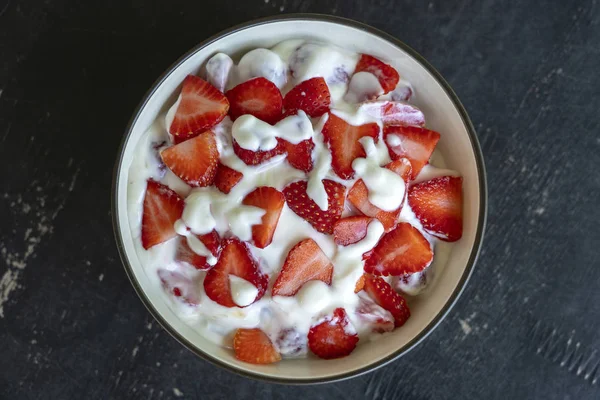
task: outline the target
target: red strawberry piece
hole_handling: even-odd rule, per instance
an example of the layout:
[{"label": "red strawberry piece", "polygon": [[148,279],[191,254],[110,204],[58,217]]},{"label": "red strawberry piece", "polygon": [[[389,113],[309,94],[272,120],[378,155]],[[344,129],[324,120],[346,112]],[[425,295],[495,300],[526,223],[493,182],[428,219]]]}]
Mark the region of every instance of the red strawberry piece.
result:
[{"label": "red strawberry piece", "polygon": [[372,218],[364,216],[350,216],[352,217],[343,218],[337,221],[334,225],[334,229],[333,231],[335,244],[346,246],[360,241],[366,237],[369,223],[372,221]]},{"label": "red strawberry piece", "polygon": [[387,282],[380,277],[370,275],[366,275],[364,290],[377,304],[388,311],[393,315],[396,327],[402,326],[407,321],[410,316],[410,311],[405,299],[395,291],[393,289]]},{"label": "red strawberry piece", "polygon": [[[395,160],[402,157],[406,157],[410,160],[412,167],[412,172],[411,179],[415,179],[421,170],[428,162],[440,138],[440,134],[434,131],[414,126],[407,127],[399,126],[384,126],[384,140],[389,150],[390,157]],[[395,135],[394,140],[389,135]]]},{"label": "red strawberry piece", "polygon": [[393,67],[370,55],[362,54],[360,59],[355,69],[355,73],[363,71],[368,72],[376,76],[384,91],[384,94],[394,90],[399,81],[400,77],[397,71]]},{"label": "red strawberry piece", "polygon": [[181,217],[184,207],[184,200],[177,193],[166,186],[159,183],[153,180],[148,180],[143,206],[143,211],[141,233],[142,246],[147,249],[176,237],[177,235],[174,228],[174,223]]},{"label": "red strawberry piece", "polygon": [[[177,247],[175,259],[181,262],[187,263],[195,268],[199,270],[206,270],[211,268],[211,265],[207,263],[207,258],[194,252],[189,246],[185,237],[181,237]],[[218,256],[220,249],[220,242],[221,240],[219,235],[214,229],[212,232],[203,235],[199,235],[198,238],[216,258]]]},{"label": "red strawberry piece", "polygon": [[421,271],[427,267],[431,262],[433,258],[433,254],[430,244],[420,231],[408,223],[402,222],[397,225],[396,228],[384,235],[373,249],[364,255],[365,261],[364,271],[377,275],[392,275],[394,276],[413,273]]},{"label": "red strawberry piece", "polygon": [[359,139],[366,136],[371,137],[376,141],[378,140],[379,128],[377,124],[373,123],[357,126],[350,125],[342,119],[330,113],[327,121],[322,130],[325,139],[329,145],[332,156],[332,166],[337,175],[344,179],[351,179],[354,175],[354,171],[352,167],[352,162],[359,157],[367,157]]},{"label": "red strawberry piece", "polygon": [[242,361],[253,364],[269,364],[277,362],[281,360],[281,356],[274,347],[268,336],[260,329],[256,328],[250,329],[243,329],[241,328],[236,330],[233,341],[233,347],[236,358]]},{"label": "red strawberry piece", "polygon": [[307,186],[307,181],[300,181],[294,182],[287,186],[283,191],[288,207],[298,215],[307,221],[319,232],[331,234],[333,230],[334,223],[340,219],[344,205],[345,185],[326,179],[322,181],[328,196],[328,209],[324,211],[310,198],[306,192]]},{"label": "red strawberry piece", "polygon": [[280,91],[274,83],[262,77],[258,77],[242,83],[225,93],[230,104],[229,113],[233,121],[242,115],[250,114],[261,120],[273,125],[279,118],[282,112],[283,100]]},{"label": "red strawberry piece", "polygon": [[204,288],[208,297],[219,304],[226,307],[239,307],[233,300],[230,286],[229,275],[233,275],[246,280],[258,288],[258,294],[254,301],[259,300],[264,294],[268,284],[268,276],[261,273],[255,260],[253,259],[249,250],[245,244],[237,239],[227,239],[223,241],[223,245],[219,259],[214,267],[208,271],[204,280]]},{"label": "red strawberry piece", "polygon": [[277,155],[284,154],[285,152],[285,147],[282,140],[278,138],[278,145],[274,149],[266,151],[256,151],[256,152],[242,148],[234,139],[233,144],[234,153],[247,165],[255,166],[260,164]]},{"label": "red strawberry piece", "polygon": [[212,185],[217,171],[219,156],[215,135],[212,131],[206,131],[198,136],[181,143],[172,146],[162,151],[161,154],[162,159],[166,166],[176,175],[191,186],[202,187]]},{"label": "red strawberry piece", "polygon": [[210,84],[197,76],[189,75],[184,80],[181,95],[181,100],[178,106],[173,120],[169,128],[169,132],[173,135],[177,143],[197,135],[211,128],[222,120],[226,115],[229,109],[229,103],[227,99],[220,91]]},{"label": "red strawberry piece", "polygon": [[444,176],[419,183],[411,187],[408,197],[410,206],[421,223],[425,231],[445,241],[451,242],[459,240],[462,236],[462,210],[463,206],[462,195],[462,178],[458,177]]},{"label": "red strawberry piece", "polygon": [[214,185],[222,192],[226,194],[230,193],[233,187],[243,178],[243,174],[240,172],[220,163],[219,162],[217,170],[214,181]]},{"label": "red strawberry piece", "polygon": [[305,239],[295,245],[289,252],[279,275],[272,288],[272,295],[289,296],[294,296],[306,282],[313,280],[320,280],[329,285],[331,284],[333,269],[333,265],[329,259],[314,240],[310,239]]},{"label": "red strawberry piece", "polygon": [[[368,189],[364,182],[360,179],[354,183],[348,193],[348,201],[359,211],[369,217],[377,218],[382,224],[386,232],[392,229],[396,224],[402,208],[402,204],[396,211],[384,211],[372,204],[368,199]],[[410,162],[406,159],[399,159],[389,163],[386,167],[402,177],[408,185],[411,168]],[[406,199],[406,190],[405,197]]]},{"label": "red strawberry piece", "polygon": [[170,271],[162,268],[157,271],[157,273],[163,288],[179,300],[189,305],[194,306],[198,305],[200,303],[200,299],[198,295],[198,287],[196,282],[182,273],[175,271]]},{"label": "red strawberry piece", "polygon": [[262,216],[261,224],[252,226],[252,238],[255,246],[259,248],[264,248],[271,244],[274,232],[277,226],[281,211],[285,203],[285,198],[283,194],[274,188],[270,187],[259,187],[244,197],[243,204],[262,208],[267,212]]},{"label": "red strawberry piece", "polygon": [[313,167],[312,152],[315,146],[315,145],[312,139],[307,139],[297,144],[293,144],[284,140],[280,140],[283,142],[285,151],[287,154],[287,159],[291,166],[307,173],[311,171]]},{"label": "red strawberry piece", "polygon": [[416,107],[412,105],[400,102],[375,100],[376,101],[367,101],[360,105],[359,110],[371,116],[382,120],[383,123],[389,125],[412,126],[424,126],[425,120],[423,112]]},{"label": "red strawberry piece", "polygon": [[312,327],[308,334],[308,345],[311,351],[320,358],[327,359],[331,359],[343,357],[349,355],[354,349],[359,339],[357,334],[348,332],[353,329],[343,308],[338,308],[333,311],[333,315],[326,318],[326,320]]},{"label": "red strawberry piece", "polygon": [[329,110],[330,102],[330,93],[327,85],[325,81],[322,77],[315,77],[302,82],[289,91],[284,98],[283,103],[286,110],[302,110],[311,117],[319,117]]},{"label": "red strawberry piece", "polygon": [[395,321],[394,317],[390,312],[379,305],[367,296],[360,296],[360,301],[355,314],[362,324],[370,326],[372,332],[381,333],[394,331],[395,325]]}]

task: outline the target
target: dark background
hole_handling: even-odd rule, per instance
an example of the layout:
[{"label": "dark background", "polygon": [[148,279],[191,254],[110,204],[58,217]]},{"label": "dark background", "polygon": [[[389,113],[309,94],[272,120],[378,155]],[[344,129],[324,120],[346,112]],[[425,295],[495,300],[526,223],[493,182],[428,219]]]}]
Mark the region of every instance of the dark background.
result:
[{"label": "dark background", "polygon": [[[85,2],[71,0],[39,1],[0,0],[0,371],[0,399],[165,399],[169,398],[328,399],[599,399],[600,245],[600,174],[599,102],[600,16],[597,1],[421,1],[227,0],[113,1]],[[157,325],[137,297],[122,268],[112,234],[110,204],[112,169],[125,126],[145,91],[172,62],[197,43],[225,28],[259,17],[293,12],[320,12],[357,19],[393,34],[423,54],[452,85],[470,114],[483,147],[489,180],[489,216],[485,243],[475,273],[456,307],[431,336],[407,356],[373,373],[343,382],[321,386],[287,387],[247,380],[213,366],[188,352]]]}]

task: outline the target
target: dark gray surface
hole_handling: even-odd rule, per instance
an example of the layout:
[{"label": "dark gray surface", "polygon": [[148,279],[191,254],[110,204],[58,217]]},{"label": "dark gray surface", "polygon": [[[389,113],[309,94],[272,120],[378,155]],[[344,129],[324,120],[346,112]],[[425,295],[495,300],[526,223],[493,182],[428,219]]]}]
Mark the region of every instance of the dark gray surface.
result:
[{"label": "dark gray surface", "polygon": [[[452,1],[305,1],[265,0],[89,2],[0,0],[0,302],[3,311],[0,320],[0,399],[32,399],[183,398],[354,399],[368,398],[439,399],[599,399],[598,364],[600,301],[600,212],[596,204],[600,195],[600,139],[597,111],[600,17],[597,1],[550,2]],[[130,286],[119,260],[112,235],[110,209],[111,173],[121,135],[133,110],[153,81],[179,56],[205,38],[231,25],[280,12],[322,12],[354,18],[389,32],[421,52],[454,87],[477,128],[486,159],[490,191],[489,219],[485,245],[473,278],[452,313],[423,344],[403,358],[371,374],[340,383],[307,387],[286,387],[248,380],[219,369],[186,351],[154,322]]]}]

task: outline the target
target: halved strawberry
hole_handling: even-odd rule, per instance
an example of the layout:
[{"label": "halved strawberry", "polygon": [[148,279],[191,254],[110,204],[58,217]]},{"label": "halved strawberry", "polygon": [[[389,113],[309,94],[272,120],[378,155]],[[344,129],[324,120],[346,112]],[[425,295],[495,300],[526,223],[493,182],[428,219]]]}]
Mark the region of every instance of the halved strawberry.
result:
[{"label": "halved strawberry", "polygon": [[348,332],[353,329],[343,308],[338,308],[333,311],[333,315],[326,318],[326,320],[310,328],[308,335],[308,345],[311,351],[320,358],[327,359],[331,359],[343,357],[349,355],[354,349],[359,339],[357,334]]},{"label": "halved strawberry", "polygon": [[266,151],[256,151],[256,152],[242,148],[234,139],[233,142],[233,149],[235,154],[247,165],[255,166],[260,164],[277,155],[284,154],[285,152],[285,147],[282,139],[278,139],[278,145],[274,149]]},{"label": "halved strawberry", "polygon": [[330,102],[330,93],[327,85],[325,81],[322,77],[315,77],[304,81],[297,85],[287,93],[283,101],[284,106],[287,111],[296,110],[302,110],[311,117],[315,118],[319,117],[329,110]]},{"label": "halved strawberry", "polygon": [[371,123],[358,126],[351,125],[342,119],[330,113],[328,118],[322,130],[323,136],[329,145],[332,157],[332,165],[333,169],[338,176],[344,179],[351,179],[354,175],[354,171],[352,167],[352,162],[359,157],[367,157],[359,139],[366,136],[372,137],[377,143],[379,132],[379,126],[375,123]]},{"label": "halved strawberry", "polygon": [[350,216],[352,217],[343,218],[337,221],[334,225],[334,229],[333,231],[335,244],[346,246],[360,241],[366,237],[369,223],[374,219],[366,216]]},{"label": "halved strawberry", "polygon": [[[359,211],[369,217],[377,218],[382,224],[386,232],[390,230],[395,226],[402,208],[404,201],[398,209],[394,211],[386,211],[382,210],[371,203],[368,198],[368,188],[361,178],[354,183],[348,193],[348,201]],[[405,181],[407,185],[410,177],[411,165],[407,159],[399,159],[389,163],[386,167],[402,177]],[[406,199],[406,190],[405,197]]]},{"label": "halved strawberry", "polygon": [[169,132],[174,136],[176,142],[180,142],[197,135],[211,128],[222,120],[226,115],[229,109],[229,103],[226,97],[217,89],[209,83],[198,77],[193,75],[188,75],[184,80],[181,95],[181,100],[178,106],[173,120],[169,128]]},{"label": "halved strawberry", "polygon": [[259,248],[264,248],[271,244],[272,240],[280,215],[282,209],[285,203],[285,198],[283,194],[274,188],[265,186],[257,188],[246,196],[242,202],[243,204],[258,207],[263,209],[267,212],[262,216],[261,224],[252,226],[252,238],[255,246]]},{"label": "halved strawberry", "polygon": [[394,316],[395,326],[398,327],[403,325],[407,321],[410,316],[410,312],[406,300],[400,295],[384,280],[382,278],[371,275],[367,275],[365,281],[364,290],[377,304],[387,310]]},{"label": "halved strawberry", "polygon": [[306,191],[307,187],[307,181],[300,181],[294,182],[287,186],[283,191],[289,208],[312,225],[319,232],[331,234],[333,231],[333,226],[336,221],[340,219],[344,205],[345,185],[326,179],[322,181],[328,196],[328,209],[324,211],[309,197]]},{"label": "halved strawberry", "polygon": [[365,260],[364,271],[377,275],[391,275],[395,276],[422,271],[430,264],[433,258],[433,254],[430,244],[420,231],[407,222],[401,222],[394,229],[383,236],[374,248],[363,256]]},{"label": "halved strawberry", "polygon": [[285,151],[287,154],[287,159],[291,166],[307,173],[311,171],[313,167],[312,152],[315,146],[315,145],[312,139],[307,139],[297,144],[293,144],[282,139]]},{"label": "halved strawberry", "polygon": [[462,236],[463,225],[462,218],[462,210],[463,206],[462,195],[462,178],[458,177],[444,176],[419,183],[411,187],[408,197],[410,206],[421,223],[425,231],[445,241],[451,242],[459,240]]},{"label": "halved strawberry", "polygon": [[394,331],[395,325],[395,320],[393,315],[387,310],[379,305],[367,295],[359,296],[360,299],[358,307],[356,309],[356,317],[360,320],[362,325],[370,326],[372,332],[381,333]]},{"label": "halved strawberry", "polygon": [[421,170],[428,162],[440,138],[440,133],[423,128],[414,126],[407,127],[403,126],[385,126],[383,136],[389,151],[390,156],[393,160],[404,157],[410,160],[412,167],[412,174],[411,179],[415,179]]},{"label": "halved strawberry", "polygon": [[[175,260],[189,264],[199,270],[206,270],[211,268],[211,265],[207,263],[207,258],[194,252],[189,246],[185,237],[180,237],[175,256]],[[219,235],[214,229],[212,232],[203,235],[199,235],[198,238],[216,258],[219,253],[221,240]]]},{"label": "halved strawberry", "polygon": [[217,171],[219,156],[215,135],[212,131],[206,131],[198,136],[181,143],[172,146],[166,149],[161,152],[161,157],[166,166],[176,175],[191,186],[197,186],[204,187],[212,184]]},{"label": "halved strawberry", "polygon": [[246,245],[238,239],[227,239],[223,241],[223,245],[219,259],[214,267],[208,271],[204,280],[204,288],[208,297],[219,304],[226,307],[239,307],[233,300],[230,286],[229,275],[233,275],[246,280],[252,284],[258,289],[258,293],[254,301],[259,300],[264,294],[268,284],[268,276],[261,273],[257,264]]},{"label": "halved strawberry", "polygon": [[214,181],[214,185],[223,193],[228,194],[231,190],[243,177],[242,173],[220,163],[219,162],[217,170]]},{"label": "halved strawberry", "polygon": [[275,84],[263,77],[258,77],[242,83],[225,93],[230,105],[229,115],[233,121],[242,115],[250,114],[261,120],[273,125],[279,118],[282,112],[283,102],[282,96],[279,90]]},{"label": "halved strawberry", "polygon": [[400,78],[399,74],[393,67],[370,55],[362,54],[360,59],[355,69],[355,73],[363,71],[371,73],[376,76],[384,91],[384,94],[394,90],[398,83]]},{"label": "halved strawberry", "polygon": [[257,328],[249,329],[240,328],[236,330],[233,341],[233,347],[236,358],[247,363],[258,364],[268,364],[280,361],[281,360],[281,356],[274,347],[270,339],[262,330]]},{"label": "halved strawberry", "polygon": [[359,113],[365,113],[380,120],[387,125],[414,126],[424,126],[425,120],[423,112],[415,106],[406,103],[383,100],[376,100],[374,101],[368,101],[361,104],[358,110]]},{"label": "halved strawberry", "polygon": [[321,280],[330,286],[333,273],[333,265],[329,259],[314,240],[310,239],[304,239],[293,247],[289,252],[280,273],[275,282],[272,289],[272,295],[291,296],[295,295],[302,286],[307,282],[313,280]]},{"label": "halved strawberry", "polygon": [[141,239],[143,247],[146,249],[169,240],[177,236],[174,227],[174,223],[181,217],[184,207],[184,200],[174,191],[168,187],[153,180],[148,180],[143,205],[143,211],[141,231]]}]

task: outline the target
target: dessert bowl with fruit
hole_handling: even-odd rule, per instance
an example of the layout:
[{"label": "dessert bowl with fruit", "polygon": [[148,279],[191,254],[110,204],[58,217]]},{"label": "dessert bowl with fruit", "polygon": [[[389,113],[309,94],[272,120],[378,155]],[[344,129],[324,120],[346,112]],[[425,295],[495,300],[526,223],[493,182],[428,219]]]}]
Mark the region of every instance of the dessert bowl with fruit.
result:
[{"label": "dessert bowl with fruit", "polygon": [[113,211],[116,239],[127,274],[144,304],[167,331],[193,352],[214,363],[249,377],[288,383],[319,383],[351,377],[377,368],[409,351],[438,325],[460,295],[473,269],[482,242],[486,213],[486,182],[482,156],[475,132],[461,103],[445,81],[421,56],[393,37],[357,22],[327,16],[294,15],[265,19],[238,26],[205,41],[178,60],[153,86],[135,113],[125,135],[115,170]]}]

